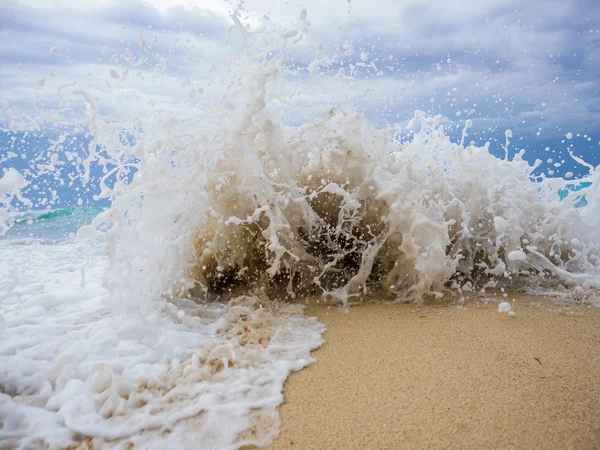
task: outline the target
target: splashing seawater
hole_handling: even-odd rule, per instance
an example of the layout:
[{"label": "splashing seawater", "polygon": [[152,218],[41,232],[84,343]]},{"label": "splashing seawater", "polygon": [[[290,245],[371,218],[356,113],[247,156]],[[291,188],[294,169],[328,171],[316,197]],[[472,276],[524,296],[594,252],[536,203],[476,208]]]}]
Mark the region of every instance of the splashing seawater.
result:
[{"label": "splashing seawater", "polygon": [[[89,149],[104,148],[116,172],[125,155],[136,157],[138,171],[131,183],[117,182],[112,190],[102,184],[103,196],[112,195],[112,207],[80,232],[80,237],[93,234],[94,228],[109,222],[112,228],[107,234],[111,264],[105,279],[114,296],[135,309],[152,300],[166,296],[229,297],[258,291],[274,298],[319,294],[342,304],[368,293],[390,294],[401,300],[420,301],[427,294],[440,295],[446,289],[471,289],[501,286],[511,289],[563,283],[590,288],[599,284],[598,260],[599,256],[597,170],[590,170],[587,187],[581,189],[589,204],[576,210],[570,198],[560,201],[561,179],[536,179],[533,173],[539,163],[530,166],[519,153],[512,159],[497,160],[486,147],[463,146],[471,121],[467,121],[460,144],[450,142],[437,118],[417,111],[408,126],[415,130],[412,140],[398,143],[393,129],[376,129],[357,110],[331,110],[328,116],[294,127],[284,126],[269,105],[283,96],[286,71],[283,55],[262,53],[264,35],[247,31],[236,19],[237,28],[246,39],[245,56],[233,65],[229,88],[210,116],[220,118],[171,119],[139,129],[139,120],[112,125],[98,113],[98,105],[81,90],[96,139]],[[118,136],[124,132],[135,135],[135,145],[128,149],[118,144]],[[512,133],[506,132],[506,155]]]}]

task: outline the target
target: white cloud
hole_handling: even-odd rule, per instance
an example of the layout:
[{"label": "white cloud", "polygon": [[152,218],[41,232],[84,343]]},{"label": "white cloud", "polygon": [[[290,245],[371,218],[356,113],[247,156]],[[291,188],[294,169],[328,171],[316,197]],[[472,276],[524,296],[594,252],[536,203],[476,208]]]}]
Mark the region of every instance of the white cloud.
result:
[{"label": "white cloud", "polygon": [[[281,33],[300,24],[301,11],[306,8],[311,27],[301,42],[285,50],[291,63],[306,68],[314,58],[330,57],[333,65],[320,76],[309,76],[308,71],[290,78],[286,91],[295,94],[277,106],[292,123],[327,111],[332,105],[351,106],[364,110],[375,120],[405,122],[415,108],[441,114],[459,125],[468,118],[474,119],[473,134],[503,135],[503,128],[510,127],[519,135],[536,139],[536,131],[542,127],[541,140],[561,136],[565,127],[593,134],[600,123],[599,92],[595,90],[599,59],[600,21],[575,1],[551,0],[543,3],[521,0],[448,2],[444,0],[421,1],[309,0],[294,2],[274,2],[270,0],[246,0],[241,16],[242,22],[254,25],[267,17],[270,29]],[[239,36],[234,31],[230,44],[224,43],[232,21],[227,17],[238,2],[153,0],[145,4],[101,0],[91,4],[74,0],[10,0],[2,4],[4,47],[0,49],[2,102],[25,108],[42,108],[59,102],[58,87],[74,82],[101,98],[103,108],[113,114],[132,114],[152,108],[175,108],[188,114],[218,97],[225,87],[224,75],[242,48]],[[60,96],[75,108],[77,103],[64,88]],[[345,55],[344,41],[353,41],[354,55]],[[128,54],[142,65],[136,68],[126,61]],[[361,53],[366,55],[365,67],[359,67]],[[343,64],[347,76],[336,76]],[[56,56],[49,52],[51,46],[59,50]],[[140,29],[145,45],[140,46]],[[415,88],[407,90],[414,79]],[[44,87],[38,82],[45,77]]]}]

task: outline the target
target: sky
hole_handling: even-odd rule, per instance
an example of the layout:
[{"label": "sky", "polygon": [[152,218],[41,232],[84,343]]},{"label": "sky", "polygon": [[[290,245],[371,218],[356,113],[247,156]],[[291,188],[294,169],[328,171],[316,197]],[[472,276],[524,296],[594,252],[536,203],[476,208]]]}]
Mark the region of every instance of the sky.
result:
[{"label": "sky", "polygon": [[[288,101],[277,106],[285,123],[295,125],[325,114],[333,106],[359,108],[376,126],[404,126],[416,110],[442,115],[450,136],[458,136],[467,118],[474,122],[468,137],[479,145],[491,141],[490,152],[503,156],[504,131],[513,130],[512,149],[525,148],[527,160],[543,159],[540,170],[551,176],[584,176],[587,170],[568,157],[567,149],[594,165],[600,165],[600,2],[592,0],[511,0],[495,1],[301,0],[289,1],[247,0],[243,2],[156,0],[148,1],[2,0],[0,8],[0,169],[36,166],[53,151],[86,146],[86,135],[70,137],[70,142],[52,146],[61,129],[79,123],[85,105],[73,91],[82,87],[99,99],[102,114],[118,117],[167,110],[189,116],[206,109],[220,98],[230,65],[242,54],[242,41],[232,27],[231,12],[238,10],[243,23],[251,30],[268,22],[270,29],[285,31],[306,25],[301,41],[285,49],[287,66],[297,70],[287,80]],[[95,203],[92,190],[74,177],[76,169],[38,178],[38,198],[58,198],[42,207]]]}]

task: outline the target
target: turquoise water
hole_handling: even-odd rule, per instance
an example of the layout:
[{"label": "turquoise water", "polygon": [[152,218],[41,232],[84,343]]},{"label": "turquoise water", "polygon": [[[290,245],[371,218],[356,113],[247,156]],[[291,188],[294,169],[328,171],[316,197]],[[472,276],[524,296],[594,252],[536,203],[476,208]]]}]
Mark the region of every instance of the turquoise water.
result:
[{"label": "turquoise water", "polygon": [[27,211],[17,218],[14,224],[8,232],[5,237],[9,239],[25,239],[60,240],[73,236],[81,226],[89,224],[98,213],[102,212],[103,208],[69,208],[49,211]]},{"label": "turquoise water", "polygon": [[[581,182],[577,184],[573,183],[570,183],[565,186],[566,189],[559,189],[558,192],[560,199],[562,200],[568,197],[571,192],[576,192],[591,186],[592,182]],[[587,206],[587,200],[584,194],[581,196],[577,197],[576,196],[574,206],[577,207]]]}]

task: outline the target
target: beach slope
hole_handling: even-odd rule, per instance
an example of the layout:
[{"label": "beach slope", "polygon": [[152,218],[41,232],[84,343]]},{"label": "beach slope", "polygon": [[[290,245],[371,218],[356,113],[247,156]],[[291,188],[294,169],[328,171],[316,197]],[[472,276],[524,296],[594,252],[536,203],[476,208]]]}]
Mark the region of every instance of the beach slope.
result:
[{"label": "beach slope", "polygon": [[424,307],[402,304],[366,304],[352,307],[347,314],[341,308],[313,305],[308,310],[327,326],[326,343],[313,353],[319,362],[289,377],[284,390],[285,402],[281,409],[281,430],[271,449],[395,448],[600,448],[600,309],[587,305],[561,306],[550,300],[538,297],[518,296],[515,318],[498,312],[498,302],[471,301],[464,310],[448,305],[428,305]]}]

